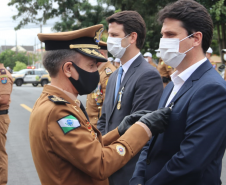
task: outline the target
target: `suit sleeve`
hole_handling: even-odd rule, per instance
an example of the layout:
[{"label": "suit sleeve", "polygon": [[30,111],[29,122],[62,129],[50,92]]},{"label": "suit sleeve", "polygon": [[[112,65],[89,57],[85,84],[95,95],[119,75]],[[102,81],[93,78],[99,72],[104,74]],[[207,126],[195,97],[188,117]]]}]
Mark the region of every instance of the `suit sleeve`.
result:
[{"label": "suit sleeve", "polygon": [[132,106],[131,113],[135,112],[139,110],[149,110],[153,111],[157,109],[163,90],[163,86],[161,78],[157,71],[158,70],[150,70],[150,71],[143,74],[137,81],[136,86],[135,84],[135,89]]},{"label": "suit sleeve", "polygon": [[[56,121],[56,115],[62,114],[62,110],[61,112],[56,111],[50,115],[48,127],[48,136],[52,149],[58,156],[67,161],[91,177],[99,180],[103,180],[107,178],[112,174],[123,166],[134,156],[138,153],[148,140],[148,136],[143,128],[139,125],[134,125],[121,137],[110,145],[103,147],[101,143],[98,139],[94,139],[88,129],[80,122],[81,126],[65,134],[61,129]],[[68,110],[64,110],[63,114],[68,115]],[[121,150],[117,149],[120,145]]]},{"label": "suit sleeve", "polygon": [[146,164],[147,156],[149,148],[149,143],[150,145],[151,139],[143,148],[139,157],[138,161],[137,161],[135,169],[132,177],[130,181],[130,185],[135,185],[133,184],[138,185],[136,184],[144,185],[145,181],[145,176]]},{"label": "suit sleeve", "polygon": [[218,152],[226,141],[226,128],[225,124],[226,106],[226,90],[222,85],[216,84],[209,84],[202,87],[194,94],[190,102],[187,112],[186,128],[184,134],[184,140],[181,142],[180,149],[165,165],[160,172],[148,180],[144,185],[151,185],[155,184],[162,185],[172,184],[177,185],[190,185],[195,183],[202,175],[208,165],[213,161],[216,156]]}]

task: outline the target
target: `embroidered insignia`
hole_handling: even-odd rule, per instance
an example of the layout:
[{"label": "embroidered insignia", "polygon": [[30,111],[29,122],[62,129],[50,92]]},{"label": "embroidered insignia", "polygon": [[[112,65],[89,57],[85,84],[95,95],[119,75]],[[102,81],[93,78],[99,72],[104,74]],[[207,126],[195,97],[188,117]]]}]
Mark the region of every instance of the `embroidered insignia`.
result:
[{"label": "embroidered insignia", "polygon": [[1,81],[2,84],[6,84],[7,82],[7,77],[9,76],[5,75],[1,75],[0,77]]},{"label": "embroidered insignia", "polygon": [[105,70],[106,74],[109,75],[113,73],[111,69],[107,67]]},{"label": "embroidered insignia", "polygon": [[116,145],[116,149],[119,155],[124,156],[126,153],[125,147],[124,147],[121,145]]},{"label": "embroidered insignia", "polygon": [[92,127],[90,123],[88,122],[86,123],[87,129],[91,132],[92,131]]},{"label": "embroidered insignia", "polygon": [[169,66],[168,65],[168,69],[171,69],[173,67]]},{"label": "embroidered insignia", "polygon": [[0,71],[2,75],[6,74],[6,70],[4,69],[0,69]]},{"label": "embroidered insignia", "polygon": [[99,44],[102,33],[104,30],[104,28],[100,28],[96,33],[95,37],[94,38],[95,42],[98,44]]},{"label": "embroidered insignia", "polygon": [[66,103],[71,104],[62,98],[58,97],[54,95],[52,96],[48,96],[49,100],[57,104],[64,104]]},{"label": "embroidered insignia", "polygon": [[61,128],[64,134],[66,134],[71,131],[75,129],[80,127],[81,126],[78,120],[74,116],[70,115],[69,115],[65,117],[64,117],[57,121],[57,122]]}]

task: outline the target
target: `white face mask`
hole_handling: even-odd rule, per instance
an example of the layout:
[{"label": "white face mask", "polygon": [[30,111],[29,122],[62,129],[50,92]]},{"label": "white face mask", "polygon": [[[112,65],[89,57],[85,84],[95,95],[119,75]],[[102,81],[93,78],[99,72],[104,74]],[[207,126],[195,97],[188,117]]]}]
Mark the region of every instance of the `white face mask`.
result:
[{"label": "white face mask", "polygon": [[117,58],[121,58],[124,54],[126,50],[126,48],[127,48],[131,45],[130,44],[126,47],[124,49],[121,45],[121,41],[125,38],[127,37],[131,34],[127,35],[126,37],[122,38],[120,38],[108,37],[107,42],[107,48],[110,53],[115,57]]},{"label": "white face mask", "polygon": [[161,52],[157,52],[156,55],[157,58],[161,58],[160,53]]},{"label": "white face mask", "polygon": [[179,50],[179,43],[184,40],[192,36],[194,34],[192,34],[187,37],[183,38],[185,39],[180,40],[177,38],[162,38],[161,37],[159,46],[160,52],[160,56],[165,63],[170,66],[174,68],[175,68],[182,62],[185,57],[187,52],[194,48],[195,47],[190,48],[190,49],[183,53],[180,53]]}]

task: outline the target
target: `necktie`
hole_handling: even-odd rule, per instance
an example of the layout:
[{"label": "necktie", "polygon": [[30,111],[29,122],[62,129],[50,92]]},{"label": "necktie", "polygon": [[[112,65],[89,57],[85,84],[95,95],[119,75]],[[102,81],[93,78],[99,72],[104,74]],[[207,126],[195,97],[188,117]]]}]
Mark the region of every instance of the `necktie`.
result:
[{"label": "necktie", "polygon": [[123,74],[123,69],[121,65],[119,68],[117,80],[115,91],[115,96],[114,103],[116,101],[117,95],[120,87],[122,74]]}]

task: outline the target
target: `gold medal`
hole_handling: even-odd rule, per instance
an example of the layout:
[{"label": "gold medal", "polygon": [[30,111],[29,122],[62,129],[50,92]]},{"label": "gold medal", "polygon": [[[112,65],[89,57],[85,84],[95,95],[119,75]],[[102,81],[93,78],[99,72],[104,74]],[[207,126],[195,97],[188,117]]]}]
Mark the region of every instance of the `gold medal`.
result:
[{"label": "gold medal", "polygon": [[118,110],[122,109],[121,108],[121,102],[118,102],[117,107]]}]

